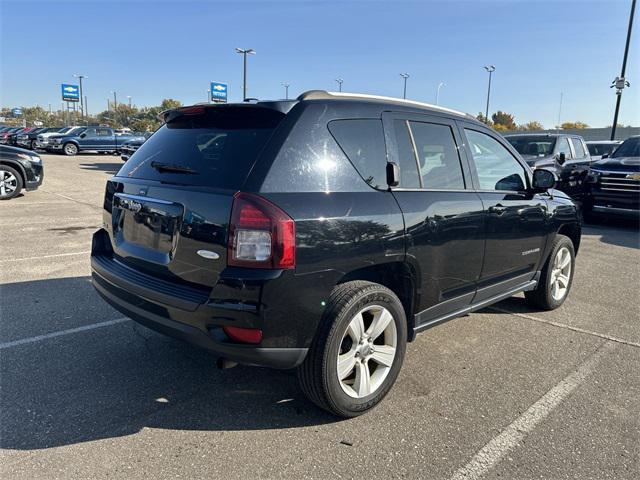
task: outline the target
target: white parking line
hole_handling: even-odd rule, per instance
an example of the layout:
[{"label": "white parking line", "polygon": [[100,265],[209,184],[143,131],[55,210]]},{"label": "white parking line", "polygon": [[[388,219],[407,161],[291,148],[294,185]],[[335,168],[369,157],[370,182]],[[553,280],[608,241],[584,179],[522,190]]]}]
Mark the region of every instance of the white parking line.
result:
[{"label": "white parking line", "polygon": [[82,252],[77,252],[57,254],[38,256],[34,257],[16,258],[6,259],[0,260],[0,263],[16,262],[19,261],[34,260],[59,257],[79,255],[89,254],[91,251],[80,251]]},{"label": "white parking line", "polygon": [[593,371],[603,356],[615,347],[615,342],[606,342],[579,366],[577,370],[567,376],[532,405],[526,411],[483,447],[467,464],[456,471],[450,480],[475,480],[479,479],[498,463],[506,454],[517,446],[524,438],[528,434],[571,394]]},{"label": "white parking line", "polygon": [[496,311],[513,315],[523,318],[569,330],[594,336],[614,342],[636,347],[640,347],[640,343],[630,341],[597,332],[576,327],[570,325],[552,321],[521,313],[515,312],[497,307],[491,306],[489,309]]},{"label": "white parking line", "polygon": [[131,319],[124,317],[113,320],[83,326],[42,335],[21,339],[0,344],[0,350],[22,345],[33,343],[53,338],[77,333],[104,327],[130,321]]}]

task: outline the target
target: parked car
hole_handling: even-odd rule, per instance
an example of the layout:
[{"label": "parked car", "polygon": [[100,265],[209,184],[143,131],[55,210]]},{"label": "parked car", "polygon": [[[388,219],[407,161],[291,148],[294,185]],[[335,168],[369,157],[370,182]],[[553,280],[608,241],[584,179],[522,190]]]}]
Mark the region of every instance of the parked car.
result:
[{"label": "parked car", "polygon": [[16,136],[16,146],[23,148],[26,148],[34,151],[36,147],[37,135],[43,133],[50,130],[59,130],[59,128],[47,128],[42,127],[38,128],[34,128],[30,131],[21,133]]},{"label": "parked car", "polygon": [[616,147],[620,145],[622,141],[613,140],[615,141],[588,141],[586,142],[592,161],[596,161],[601,159],[603,155],[610,155]]},{"label": "parked car", "polygon": [[593,163],[590,172],[590,180],[588,184],[588,194],[583,213],[587,216],[594,214],[615,214],[640,219],[640,136],[635,136],[627,139],[609,156],[605,153],[602,159]]},{"label": "parked car", "polygon": [[469,115],[412,101],[354,94],[310,91],[295,100],[184,107],[164,112],[165,123],[106,184],[102,227],[93,236],[91,260],[93,286],[111,305],[141,324],[208,349],[220,356],[219,366],[230,367],[236,362],[279,368],[297,368],[302,391],[317,405],[345,418],[359,415],[378,404],[391,388],[402,365],[406,345],[418,332],[521,292],[536,308],[557,309],[570,291],[581,232],[578,209],[567,195],[552,189],[555,175],[543,169],[533,171],[504,138]]},{"label": "parked car", "polygon": [[585,142],[581,136],[569,134],[513,134],[504,136],[532,168],[543,168],[553,171],[558,177],[557,188],[563,191],[576,200],[582,200],[589,169],[592,160]]},{"label": "parked car", "polygon": [[122,161],[126,162],[140,147],[147,140],[151,134],[149,133],[142,133],[140,138],[136,138],[136,139],[125,142],[120,149],[121,157]]},{"label": "parked car", "polygon": [[44,173],[42,159],[36,153],[23,149],[4,145],[0,145],[0,200],[7,200],[12,198],[19,194],[24,187],[28,191],[37,189],[42,184]]},{"label": "parked car", "polygon": [[16,137],[17,135],[26,129],[23,127],[13,127],[0,134],[0,144],[5,145],[15,145]]},{"label": "parked car", "polygon": [[66,135],[78,135],[82,133],[87,127],[83,126],[70,126],[66,127],[62,127],[58,132],[51,132],[43,133],[38,135],[36,144],[36,148],[45,150],[50,151],[50,139],[54,137],[60,138]]},{"label": "parked car", "polygon": [[79,152],[84,151],[94,151],[115,153],[119,153],[120,148],[125,142],[140,137],[122,134],[116,135],[114,129],[105,127],[87,127],[81,133],[73,132],[63,135],[57,135],[49,138],[49,150],[61,152],[69,156],[75,155]]}]

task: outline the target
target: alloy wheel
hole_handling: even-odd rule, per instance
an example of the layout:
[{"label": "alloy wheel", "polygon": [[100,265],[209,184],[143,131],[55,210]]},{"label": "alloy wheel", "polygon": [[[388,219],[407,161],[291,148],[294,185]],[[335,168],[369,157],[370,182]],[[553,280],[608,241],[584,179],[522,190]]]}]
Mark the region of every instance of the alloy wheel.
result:
[{"label": "alloy wheel", "polygon": [[553,262],[550,281],[551,295],[555,301],[559,301],[563,299],[567,292],[569,285],[572,267],[572,263],[571,254],[568,248],[562,247],[557,252]]},{"label": "alloy wheel", "polygon": [[18,180],[12,173],[5,170],[0,169],[0,197],[7,197],[14,193],[16,189],[18,184]]},{"label": "alloy wheel", "polygon": [[348,395],[355,398],[362,398],[372,394],[378,390],[391,370],[396,355],[397,343],[397,331],[393,315],[385,308],[378,305],[370,305],[356,314],[349,323],[342,337],[337,360],[337,367],[338,379],[343,390]]}]

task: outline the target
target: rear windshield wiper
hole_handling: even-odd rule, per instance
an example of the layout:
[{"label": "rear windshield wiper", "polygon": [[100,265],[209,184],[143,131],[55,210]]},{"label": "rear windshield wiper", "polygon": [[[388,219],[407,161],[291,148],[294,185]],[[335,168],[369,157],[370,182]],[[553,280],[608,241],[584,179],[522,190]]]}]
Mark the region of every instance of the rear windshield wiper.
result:
[{"label": "rear windshield wiper", "polygon": [[197,174],[199,173],[195,170],[185,166],[156,162],[151,162],[151,167],[161,172],[181,173],[188,174]]}]

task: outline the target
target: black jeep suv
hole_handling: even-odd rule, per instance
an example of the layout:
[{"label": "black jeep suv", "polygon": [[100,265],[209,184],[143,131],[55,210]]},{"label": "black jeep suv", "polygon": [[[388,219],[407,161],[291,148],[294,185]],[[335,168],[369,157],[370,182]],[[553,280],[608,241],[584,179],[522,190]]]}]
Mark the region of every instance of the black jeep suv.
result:
[{"label": "black jeep suv", "polygon": [[406,345],[420,331],[524,291],[528,300],[539,308],[552,309],[562,305],[571,286],[581,229],[575,205],[564,193],[553,190],[554,175],[545,170],[532,171],[505,139],[464,113],[415,102],[353,94],[310,91],[295,100],[184,107],[164,112],[165,125],[143,144],[107,184],[104,202],[104,226],[94,234],[91,261],[94,288],[114,307],[143,325],[213,351],[226,366],[235,362],[279,368],[296,368],[303,391],[318,405],[342,417],[356,416],[375,406],[391,389],[403,361]]}]

